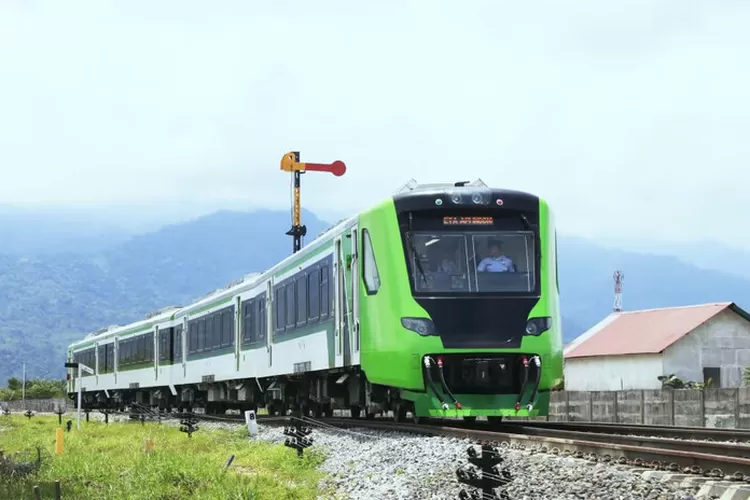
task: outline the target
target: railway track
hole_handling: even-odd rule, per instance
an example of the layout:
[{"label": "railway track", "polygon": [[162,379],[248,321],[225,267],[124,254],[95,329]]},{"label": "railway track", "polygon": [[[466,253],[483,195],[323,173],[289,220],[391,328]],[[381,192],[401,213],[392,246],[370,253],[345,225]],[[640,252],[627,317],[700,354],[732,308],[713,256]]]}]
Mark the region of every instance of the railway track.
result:
[{"label": "railway track", "polygon": [[554,429],[573,430],[579,430],[592,433],[641,435],[646,436],[657,436],[667,438],[687,440],[734,442],[745,442],[750,443],[750,430],[714,428],[694,427],[680,427],[661,425],[627,424],[590,422],[558,422],[540,421],[506,420],[508,424]]},{"label": "railway track", "polygon": [[[429,420],[421,424],[395,422],[386,418],[369,420],[340,417],[314,419],[302,417],[304,425],[315,428],[363,428],[411,433],[429,436],[442,436],[484,442],[492,442],[508,447],[558,455],[568,455],[593,461],[607,462],[651,469],[722,478],[750,483],[750,443],[727,442],[731,438],[744,439],[747,432],[718,429],[683,428],[660,426],[632,426],[612,424],[585,423],[509,421],[498,426],[481,421],[472,422],[457,420]],[[297,417],[257,415],[259,425],[288,425]],[[244,417],[237,415],[208,415],[196,414],[197,418],[208,421],[244,422]],[[721,442],[708,440],[724,437]],[[176,418],[175,413],[166,418]],[[696,442],[687,439],[702,439]]]}]

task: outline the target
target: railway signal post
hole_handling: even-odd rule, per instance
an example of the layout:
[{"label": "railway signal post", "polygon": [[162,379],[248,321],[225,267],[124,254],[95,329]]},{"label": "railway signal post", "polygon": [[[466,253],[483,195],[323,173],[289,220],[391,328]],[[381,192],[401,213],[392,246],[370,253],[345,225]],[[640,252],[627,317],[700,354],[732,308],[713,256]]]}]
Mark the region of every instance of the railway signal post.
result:
[{"label": "railway signal post", "polygon": [[300,161],[300,152],[289,152],[282,157],[281,162],[281,170],[293,174],[294,195],[293,204],[293,219],[291,229],[285,233],[293,237],[293,253],[298,252],[301,248],[301,243],[302,237],[306,235],[306,226],[302,225],[301,220],[300,191],[300,186],[301,174],[307,171],[312,171],[329,172],[338,177],[343,175],[346,171],[346,166],[343,162],[338,160],[329,164],[311,163],[304,163]]}]

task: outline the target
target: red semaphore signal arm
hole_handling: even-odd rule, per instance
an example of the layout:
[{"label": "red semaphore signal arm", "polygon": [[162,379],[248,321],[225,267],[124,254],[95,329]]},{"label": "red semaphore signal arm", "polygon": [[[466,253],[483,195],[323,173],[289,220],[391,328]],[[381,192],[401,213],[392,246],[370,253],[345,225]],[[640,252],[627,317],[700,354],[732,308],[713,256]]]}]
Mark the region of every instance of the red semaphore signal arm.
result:
[{"label": "red semaphore signal arm", "polygon": [[299,161],[299,154],[295,152],[291,152],[284,155],[281,160],[281,170],[287,172],[299,172],[312,171],[329,172],[336,176],[341,176],[345,174],[346,170],[346,166],[343,161],[337,160],[329,164],[319,163],[305,163]]}]

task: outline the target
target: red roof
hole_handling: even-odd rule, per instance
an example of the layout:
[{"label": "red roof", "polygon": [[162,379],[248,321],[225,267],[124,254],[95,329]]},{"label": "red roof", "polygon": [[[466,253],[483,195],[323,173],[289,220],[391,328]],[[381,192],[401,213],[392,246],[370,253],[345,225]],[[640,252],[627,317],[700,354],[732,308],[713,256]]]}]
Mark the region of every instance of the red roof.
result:
[{"label": "red roof", "polygon": [[750,315],[731,302],[678,307],[613,313],[566,346],[564,352],[564,359],[599,356],[610,356],[634,354],[657,354],[662,352],[668,347],[695,329],[721,312],[729,308],[749,321]]}]

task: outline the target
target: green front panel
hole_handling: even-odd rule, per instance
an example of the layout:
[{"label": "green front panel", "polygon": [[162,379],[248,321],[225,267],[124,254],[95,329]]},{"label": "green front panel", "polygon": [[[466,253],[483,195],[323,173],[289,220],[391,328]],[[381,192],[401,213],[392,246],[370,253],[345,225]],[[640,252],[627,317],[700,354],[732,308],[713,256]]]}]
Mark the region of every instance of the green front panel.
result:
[{"label": "green front panel", "polygon": [[[542,373],[539,390],[549,389],[562,378],[562,341],[556,273],[554,222],[546,203],[541,200],[539,217],[542,258],[539,274],[541,281],[541,297],[530,313],[529,317],[550,316],[553,320],[553,328],[537,337],[527,336],[523,338],[521,346],[515,349],[444,349],[439,337],[421,337],[401,326],[400,317],[430,317],[427,313],[412,297],[408,273],[400,237],[395,207],[390,199],[360,216],[360,231],[369,231],[381,283],[378,292],[368,296],[364,283],[360,279],[361,364],[370,382],[417,391],[425,391],[425,383],[420,362],[425,354],[448,353],[490,353],[497,352],[538,354],[542,359]],[[487,404],[500,411],[497,405],[502,404],[504,408],[512,408],[518,398],[514,396],[498,396],[491,402],[476,396],[469,396],[463,404],[466,410],[471,411],[472,401],[481,406]],[[423,402],[416,407],[424,406],[424,416],[430,406],[442,414],[436,399],[426,394],[424,400],[414,392],[404,391],[402,397]],[[542,392],[537,398],[540,405],[533,413],[546,409],[547,394]]]},{"label": "green front panel", "polygon": [[422,390],[424,385],[420,367],[421,357],[425,352],[438,352],[443,350],[439,337],[424,338],[401,327],[400,318],[404,316],[427,316],[423,308],[413,300],[408,279],[408,274],[399,232],[395,208],[392,200],[387,200],[374,208],[361,214],[359,221],[360,234],[365,230],[369,232],[380,280],[380,289],[373,295],[368,295],[362,279],[359,284],[360,298],[361,365],[369,380],[374,383],[403,388]]}]

